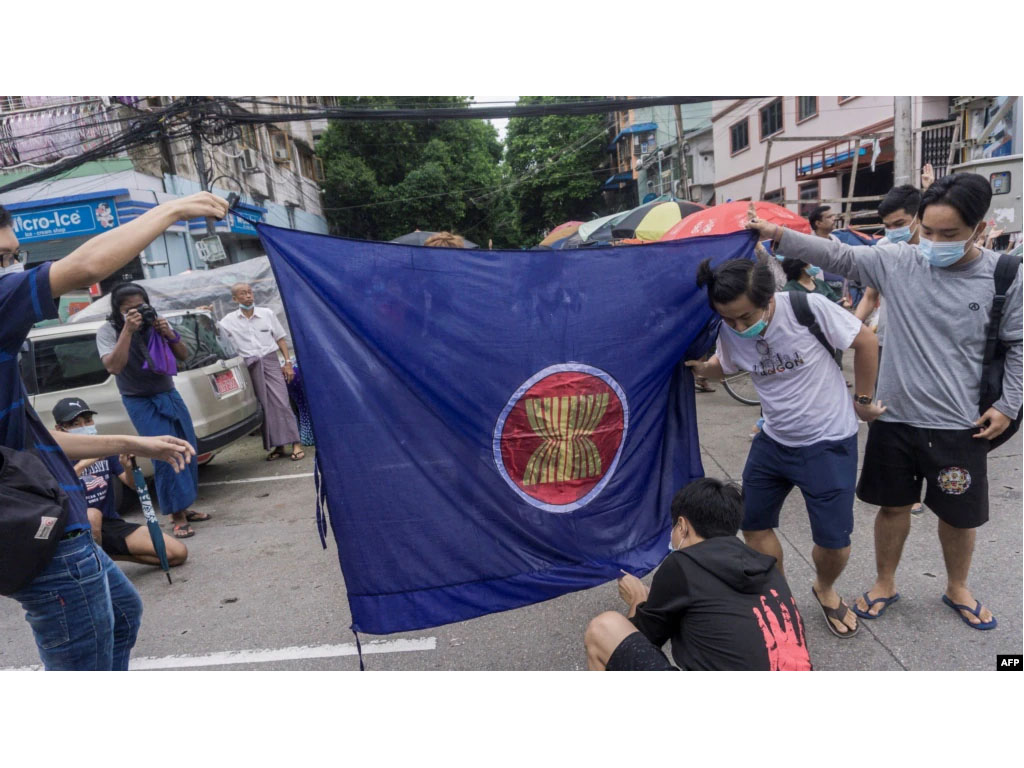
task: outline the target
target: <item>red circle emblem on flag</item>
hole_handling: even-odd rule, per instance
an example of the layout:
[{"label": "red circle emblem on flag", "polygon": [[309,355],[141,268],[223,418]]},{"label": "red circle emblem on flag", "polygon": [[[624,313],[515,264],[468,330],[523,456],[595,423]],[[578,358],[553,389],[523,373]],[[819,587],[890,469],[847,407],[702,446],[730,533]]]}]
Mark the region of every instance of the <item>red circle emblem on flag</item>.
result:
[{"label": "red circle emblem on flag", "polygon": [[601,492],[613,475],[619,460],[628,426],[628,405],[622,388],[607,372],[577,363],[566,363],[545,368],[523,383],[511,397],[496,424],[493,444],[495,464],[506,481],[519,496],[534,506],[552,512],[570,512],[587,504]]}]

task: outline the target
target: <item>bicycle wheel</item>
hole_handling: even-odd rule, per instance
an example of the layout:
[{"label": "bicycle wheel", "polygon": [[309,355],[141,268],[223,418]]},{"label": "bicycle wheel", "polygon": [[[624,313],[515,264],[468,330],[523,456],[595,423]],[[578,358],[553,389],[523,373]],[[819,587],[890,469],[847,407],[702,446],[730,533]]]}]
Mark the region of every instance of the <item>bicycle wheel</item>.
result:
[{"label": "bicycle wheel", "polygon": [[748,405],[755,406],[760,405],[760,401],[749,372],[741,371],[735,374],[725,377],[722,382],[728,394],[739,402]]}]

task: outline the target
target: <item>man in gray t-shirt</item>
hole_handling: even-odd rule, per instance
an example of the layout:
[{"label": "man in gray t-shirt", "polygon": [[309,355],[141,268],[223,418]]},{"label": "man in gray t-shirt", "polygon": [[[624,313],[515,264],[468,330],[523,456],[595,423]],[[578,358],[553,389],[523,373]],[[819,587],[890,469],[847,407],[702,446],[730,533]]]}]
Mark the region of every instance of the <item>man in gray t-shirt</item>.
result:
[{"label": "man in gray t-shirt", "polygon": [[763,237],[776,237],[779,252],[837,272],[879,290],[887,303],[888,325],[876,396],[888,409],[871,425],[857,495],[863,501],[881,506],[875,528],[877,580],[853,610],[866,619],[876,618],[900,597],[895,589],[895,574],[910,525],[910,506],[920,501],[921,479],[927,482],[926,504],[939,518],[938,530],[947,569],[947,586],[943,601],[974,629],[991,629],[997,620],[968,590],[967,581],[977,528],[988,520],[987,442],[1001,434],[1020,412],[1022,399],[1022,291],[1020,267],[1008,291],[998,333],[1007,348],[1002,397],[984,413],[979,413],[982,366],[990,309],[995,295],[994,272],[999,256],[973,244],[992,196],[987,179],[967,173],[942,178],[923,194],[920,210],[920,244],[904,243],[857,247],[776,228],[754,217],[748,225]]}]

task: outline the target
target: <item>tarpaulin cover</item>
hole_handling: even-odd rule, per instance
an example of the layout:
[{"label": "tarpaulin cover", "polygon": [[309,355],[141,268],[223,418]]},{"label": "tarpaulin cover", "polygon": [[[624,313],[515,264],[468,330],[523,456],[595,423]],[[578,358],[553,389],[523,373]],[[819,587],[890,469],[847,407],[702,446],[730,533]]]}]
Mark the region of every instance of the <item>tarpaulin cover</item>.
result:
[{"label": "tarpaulin cover", "polygon": [[379,634],[430,627],[538,602],[616,579],[621,568],[641,576],[657,565],[666,553],[671,498],[676,490],[703,474],[696,431],[693,380],[681,361],[709,349],[716,324],[705,295],[694,283],[700,259],[753,258],[753,235],[749,233],[641,246],[563,252],[459,250],[349,240],[259,225],[258,229],[282,293],[303,375],[318,448],[319,492],[335,536],[355,630]]},{"label": "tarpaulin cover", "polygon": [[[133,281],[146,290],[155,309],[159,312],[184,309],[193,310],[201,306],[209,306],[214,317],[218,320],[237,308],[230,291],[232,285],[239,282],[249,283],[252,288],[256,304],[273,310],[288,334],[288,328],[280,296],[267,257],[262,256],[233,264],[229,264],[213,269],[196,270],[176,275]],[[110,301],[108,293],[69,318],[69,323],[74,323],[105,319],[110,311]]]}]

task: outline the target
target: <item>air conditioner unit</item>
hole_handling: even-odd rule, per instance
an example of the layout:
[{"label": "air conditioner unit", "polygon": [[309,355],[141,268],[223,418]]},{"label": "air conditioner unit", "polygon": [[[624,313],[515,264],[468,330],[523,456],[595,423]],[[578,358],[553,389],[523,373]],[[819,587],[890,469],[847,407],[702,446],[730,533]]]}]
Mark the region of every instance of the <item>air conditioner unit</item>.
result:
[{"label": "air conditioner unit", "polygon": [[291,158],[290,149],[286,146],[283,147],[279,146],[274,146],[273,155],[275,162],[282,163],[290,162]]},{"label": "air conditioner unit", "polygon": [[258,158],[258,154],[256,150],[248,148],[243,150],[241,158],[241,167],[243,171],[250,173],[259,170]]}]

